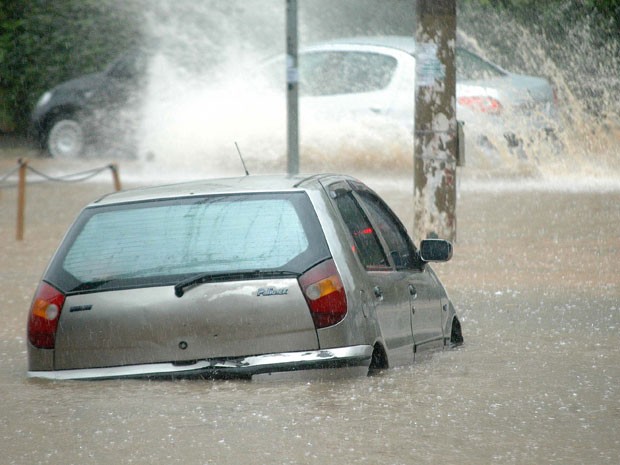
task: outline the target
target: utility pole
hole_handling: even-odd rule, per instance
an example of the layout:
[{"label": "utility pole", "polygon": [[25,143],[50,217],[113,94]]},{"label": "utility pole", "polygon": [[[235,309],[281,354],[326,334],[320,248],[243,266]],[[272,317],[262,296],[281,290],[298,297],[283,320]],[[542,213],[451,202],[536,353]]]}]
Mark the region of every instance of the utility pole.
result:
[{"label": "utility pole", "polygon": [[291,175],[298,174],[299,170],[299,133],[298,90],[299,73],[298,72],[298,44],[297,21],[297,0],[286,0],[286,45],[287,49],[286,62],[287,98],[287,141],[288,153],[287,172]]},{"label": "utility pole", "polygon": [[456,237],[456,172],[458,144],[455,95],[456,89],[455,47],[456,43],[456,0],[417,0],[416,53],[416,82],[414,160],[414,233],[417,240],[432,236],[454,241]]}]

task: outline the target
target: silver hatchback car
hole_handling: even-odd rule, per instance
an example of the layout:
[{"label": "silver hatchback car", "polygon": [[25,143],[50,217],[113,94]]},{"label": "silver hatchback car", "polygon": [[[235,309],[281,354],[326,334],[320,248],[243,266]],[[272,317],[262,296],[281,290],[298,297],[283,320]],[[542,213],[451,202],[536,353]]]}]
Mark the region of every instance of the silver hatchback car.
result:
[{"label": "silver hatchback car", "polygon": [[415,352],[460,344],[463,340],[455,309],[428,262],[450,260],[453,246],[444,240],[423,240],[418,251],[395,214],[372,190],[351,176],[323,175],[291,177],[282,175],[221,179],[139,189],[109,195],[87,206],[76,219],[49,265],[36,292],[28,318],[28,376],[53,379],[91,379],[133,377],[249,377],[260,374],[310,369],[356,367],[365,372],[414,361]]}]

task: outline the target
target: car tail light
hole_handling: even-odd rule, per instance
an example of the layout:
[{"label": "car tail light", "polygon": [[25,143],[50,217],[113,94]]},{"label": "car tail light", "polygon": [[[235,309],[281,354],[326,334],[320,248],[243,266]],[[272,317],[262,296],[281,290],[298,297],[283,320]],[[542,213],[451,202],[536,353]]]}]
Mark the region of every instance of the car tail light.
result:
[{"label": "car tail light", "polygon": [[347,306],[346,295],[343,284],[335,265],[334,261],[330,259],[322,263],[311,269],[299,277],[299,282],[309,306],[314,323],[317,329],[331,326],[341,321],[345,316],[347,312]]},{"label": "car tail light", "polygon": [[49,349],[53,349],[55,345],[55,339],[57,327],[60,316],[65,300],[65,295],[47,283],[42,282],[37,290],[31,306],[28,322],[28,338],[31,344],[38,348]]},{"label": "car tail light", "polygon": [[486,96],[469,96],[465,97],[458,97],[458,103],[471,109],[475,111],[496,115],[500,114],[502,110],[502,106],[500,102],[496,99],[492,97]]}]

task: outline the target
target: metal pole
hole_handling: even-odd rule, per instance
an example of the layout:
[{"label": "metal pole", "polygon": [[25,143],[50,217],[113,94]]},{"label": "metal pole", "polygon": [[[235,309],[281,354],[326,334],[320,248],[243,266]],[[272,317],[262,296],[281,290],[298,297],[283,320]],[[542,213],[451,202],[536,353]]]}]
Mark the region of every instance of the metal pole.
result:
[{"label": "metal pole", "polygon": [[455,58],[456,26],[456,0],[417,0],[416,55],[416,91],[414,169],[414,232],[418,240],[431,236],[452,240],[456,240],[456,172],[458,137],[455,104],[456,79]]},{"label": "metal pole", "polygon": [[299,127],[298,104],[298,58],[297,15],[297,0],[286,0],[286,5],[287,9],[286,14],[286,40],[287,52],[286,67],[287,89],[287,131],[288,157],[287,170],[289,174],[293,175],[299,173]]},{"label": "metal pole", "polygon": [[26,177],[28,165],[28,159],[18,159],[19,167],[18,188],[17,205],[17,214],[16,237],[16,241],[22,241],[24,237],[25,206],[26,200]]}]

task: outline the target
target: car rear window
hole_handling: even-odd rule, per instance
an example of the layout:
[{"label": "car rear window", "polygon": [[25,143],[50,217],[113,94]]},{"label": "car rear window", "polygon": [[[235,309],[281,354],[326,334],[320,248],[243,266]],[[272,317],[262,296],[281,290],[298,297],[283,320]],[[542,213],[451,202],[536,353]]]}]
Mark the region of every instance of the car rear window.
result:
[{"label": "car rear window", "polygon": [[329,256],[326,243],[310,201],[304,193],[225,195],[146,202],[86,209],[76,223],[53,262],[49,279],[66,291],[85,289],[170,284],[191,275],[205,272],[268,271],[277,270],[302,272],[313,264]]}]

